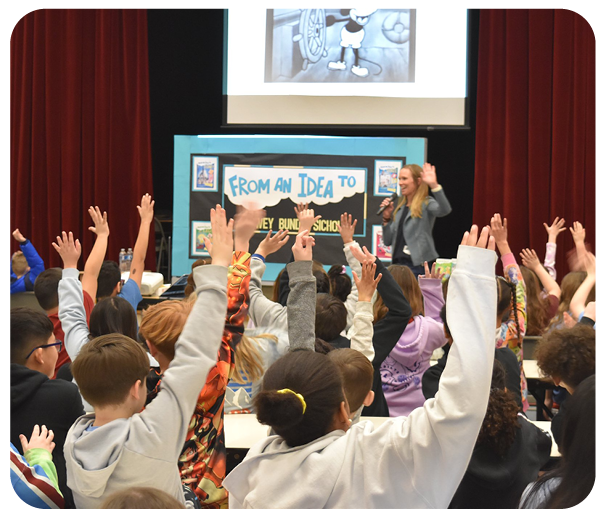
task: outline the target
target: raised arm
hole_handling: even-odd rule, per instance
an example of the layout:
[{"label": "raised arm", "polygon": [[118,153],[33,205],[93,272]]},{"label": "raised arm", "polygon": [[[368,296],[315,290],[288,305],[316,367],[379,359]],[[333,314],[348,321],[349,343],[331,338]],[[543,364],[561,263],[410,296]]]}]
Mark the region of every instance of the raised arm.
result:
[{"label": "raised arm", "polygon": [[44,262],[37,252],[32,243],[22,235],[19,229],[17,229],[13,232],[13,236],[19,243],[22,251],[30,268],[30,282],[33,283],[38,275],[44,271]]},{"label": "raised arm", "polygon": [[316,278],[312,275],[312,248],[315,243],[314,238],[308,235],[308,230],[304,230],[297,235],[292,249],[295,261],[287,265],[287,270],[290,274],[290,292],[287,304],[288,336],[290,344],[290,351],[299,350],[307,350],[314,351],[315,347]]},{"label": "raised arm", "polygon": [[95,226],[89,227],[89,230],[96,234],[96,240],[92,249],[86,261],[82,278],[82,287],[93,299],[97,296],[98,278],[105,256],[108,244],[109,232],[109,228],[107,218],[107,212],[101,213],[99,207],[90,206],[88,211]]},{"label": "raised arm", "polygon": [[575,246],[577,263],[576,264],[574,270],[584,269],[585,265],[585,261],[587,250],[585,244],[585,230],[580,222],[575,221],[572,227],[570,227],[570,231],[572,235]]},{"label": "raised arm", "polygon": [[546,246],[546,253],[543,266],[555,281],[557,276],[555,268],[556,246],[557,237],[561,232],[566,230],[566,227],[564,227],[565,221],[563,218],[556,217],[551,225],[549,227],[545,222],[544,225],[548,235],[548,240]]},{"label": "raised arm", "polygon": [[65,336],[64,341],[65,349],[72,361],[76,358],[82,347],[89,339],[89,332],[83,300],[83,294],[82,285],[79,279],[77,264],[81,254],[81,246],[78,240],[74,240],[72,232],[62,232],[62,236],[57,238],[57,243],[51,243],[59,254],[63,262],[62,278],[59,282],[58,289],[58,315]]},{"label": "raised arm", "polygon": [[548,295],[553,295],[559,299],[561,296],[561,291],[560,287],[548,272],[546,268],[540,262],[535,251],[530,249],[523,249],[520,255],[522,260],[522,264],[531,270],[537,275],[541,282],[543,287]]},{"label": "raised arm", "polygon": [[436,168],[429,163],[425,163],[422,168],[421,180],[428,185],[434,195],[434,199],[428,201],[428,209],[431,214],[438,217],[442,217],[448,215],[452,210],[449,202],[445,194],[441,185],[437,181]]},{"label": "raised arm", "polygon": [[140,226],[133,252],[133,258],[129,278],[135,282],[139,288],[141,284],[142,277],[145,266],[145,259],[147,251],[151,225],[154,218],[154,202],[147,192],[141,199],[141,205],[137,207],[140,217]]},{"label": "raised arm", "polygon": [[[339,232],[343,242],[343,251],[347,261],[353,273],[361,273],[361,265],[351,253],[350,246],[353,245],[360,246],[353,240],[357,219],[353,220],[352,215],[345,212],[341,215],[339,227]],[[358,300],[358,290],[355,282],[353,279],[351,290],[345,301],[345,306],[347,310],[347,321],[345,330],[348,332],[353,323],[353,319],[356,312]]]},{"label": "raised arm", "polygon": [[442,291],[442,273],[436,268],[435,261],[432,265],[431,271],[426,261],[424,265],[425,272],[424,276],[419,276],[418,281],[424,300],[425,317],[429,317],[442,324],[440,314],[441,310],[445,303]]},{"label": "raised arm", "polygon": [[365,262],[361,268],[361,278],[353,271],[353,278],[359,292],[359,296],[353,321],[353,329],[351,333],[350,344],[351,348],[359,351],[367,357],[370,361],[374,361],[373,336],[374,331],[373,324],[373,317],[372,298],[382,277],[380,272],[375,279],[376,268],[376,264],[371,262]]},{"label": "raised arm", "polygon": [[574,318],[578,320],[580,316],[584,311],[586,306],[586,301],[588,296],[595,284],[596,278],[595,257],[591,252],[586,252],[583,258],[587,274],[586,278],[584,280],[573,295],[569,308]]}]

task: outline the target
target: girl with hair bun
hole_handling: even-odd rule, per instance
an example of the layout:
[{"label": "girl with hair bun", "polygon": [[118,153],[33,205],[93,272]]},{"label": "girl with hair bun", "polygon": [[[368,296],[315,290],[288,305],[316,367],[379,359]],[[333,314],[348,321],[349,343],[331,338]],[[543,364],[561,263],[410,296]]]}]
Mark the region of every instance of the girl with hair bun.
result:
[{"label": "girl with hair bun", "polygon": [[[471,232],[466,232],[458,253],[458,264],[451,278],[448,294],[447,312],[452,328],[453,345],[436,397],[406,416],[390,418],[377,428],[368,420],[352,425],[339,371],[328,356],[309,351],[311,343],[275,362],[264,375],[262,390],[255,399],[258,421],[270,426],[274,433],[251,447],[244,460],[226,477],[224,485],[229,491],[229,508],[447,508],[465,472],[486,412],[494,355],[497,290],[494,274],[496,260],[494,240],[485,226],[478,240],[478,227],[472,226]],[[301,319],[302,329],[313,333],[314,317],[312,313]],[[314,294],[310,294],[309,309],[313,313]]]}]

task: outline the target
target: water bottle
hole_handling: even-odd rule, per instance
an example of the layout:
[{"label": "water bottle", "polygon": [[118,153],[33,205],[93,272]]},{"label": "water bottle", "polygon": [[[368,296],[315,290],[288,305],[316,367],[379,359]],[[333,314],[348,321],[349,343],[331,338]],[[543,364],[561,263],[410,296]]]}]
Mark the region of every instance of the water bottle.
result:
[{"label": "water bottle", "polygon": [[121,273],[125,271],[127,271],[126,265],[127,257],[127,253],[125,249],[121,248],[119,255],[119,269]]},{"label": "water bottle", "polygon": [[131,265],[133,258],[133,252],[132,248],[128,248],[126,256],[126,271],[129,271],[129,273],[131,269]]}]

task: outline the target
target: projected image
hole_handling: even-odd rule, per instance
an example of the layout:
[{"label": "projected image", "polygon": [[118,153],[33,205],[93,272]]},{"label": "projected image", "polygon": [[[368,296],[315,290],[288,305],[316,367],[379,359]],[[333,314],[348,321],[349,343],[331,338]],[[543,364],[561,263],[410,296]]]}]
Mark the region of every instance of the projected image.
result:
[{"label": "projected image", "polygon": [[309,82],[313,83],[342,82],[414,82],[415,60],[415,9],[275,9],[267,11],[267,34],[265,56],[265,82]]}]

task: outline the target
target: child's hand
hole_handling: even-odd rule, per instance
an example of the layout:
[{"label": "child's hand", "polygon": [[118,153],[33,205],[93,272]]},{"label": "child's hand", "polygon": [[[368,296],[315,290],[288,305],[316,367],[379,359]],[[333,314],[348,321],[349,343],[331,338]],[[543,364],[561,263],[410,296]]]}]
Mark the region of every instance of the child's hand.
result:
[{"label": "child's hand", "polygon": [[29,442],[25,436],[21,434],[19,436],[24,454],[24,456],[26,451],[37,448],[42,448],[52,453],[55,447],[55,443],[53,442],[54,434],[52,430],[48,430],[44,424],[40,429],[39,425],[35,425],[32,432]]},{"label": "child's hand", "polygon": [[294,209],[299,220],[299,233],[300,233],[306,230],[310,232],[312,231],[312,228],[316,221],[320,219],[322,215],[315,216],[313,209],[308,209],[308,203],[299,203]]},{"label": "child's hand", "polygon": [[154,205],[155,201],[153,201],[151,196],[147,193],[141,198],[141,205],[137,207],[139,214],[140,214],[141,222],[145,222],[152,223],[154,216]]},{"label": "child's hand", "polygon": [[279,230],[276,234],[272,235],[272,231],[268,232],[265,238],[259,245],[255,253],[262,255],[266,259],[267,256],[277,251],[286,244],[289,238],[289,230]]},{"label": "child's hand", "polygon": [[587,250],[583,258],[584,260],[585,270],[589,276],[595,278],[596,274],[595,262],[596,260],[594,255]]},{"label": "child's hand", "polygon": [[204,240],[207,251],[209,252],[212,260],[212,264],[228,267],[231,263],[233,250],[233,219],[229,219],[227,224],[225,211],[219,204],[210,210],[210,218],[213,241],[213,245],[206,235]]},{"label": "child's hand", "polygon": [[442,279],[443,275],[440,269],[441,268],[436,268],[436,264],[435,261],[432,265],[431,272],[429,269],[427,261],[425,261],[424,264],[425,275],[420,277],[422,278],[431,279]]},{"label": "child's hand", "polygon": [[346,213],[341,214],[339,229],[340,234],[344,244],[346,244],[353,241],[353,238],[356,224],[358,219],[352,220],[352,215],[345,212]]},{"label": "child's hand", "polygon": [[19,229],[18,228],[12,232],[13,237],[14,237],[17,242],[22,243],[26,241],[26,239],[21,233]]},{"label": "child's hand", "polygon": [[574,327],[577,323],[571,316],[568,312],[563,312],[563,322],[566,328],[570,328]]},{"label": "child's hand", "polygon": [[266,215],[266,211],[263,209],[248,209],[244,207],[239,207],[234,219],[234,223],[235,229],[234,233],[235,241],[235,251],[249,251],[249,242],[256,231],[260,222]]},{"label": "child's hand", "polygon": [[376,259],[374,255],[372,255],[364,245],[363,250],[357,246],[350,246],[350,249],[355,258],[362,264],[369,262],[375,263]]},{"label": "child's hand", "polygon": [[312,261],[312,248],[315,244],[314,238],[310,236],[308,230],[304,230],[297,235],[292,249],[294,256],[295,261]]},{"label": "child's hand", "polygon": [[557,238],[558,234],[566,230],[566,227],[563,227],[565,223],[564,217],[560,219],[557,216],[551,226],[549,226],[544,222],[544,226],[548,234],[548,242],[555,243]]},{"label": "child's hand", "polygon": [[435,189],[438,186],[435,166],[434,166],[429,163],[424,163],[422,172],[421,177],[422,182],[428,185],[431,189]]},{"label": "child's hand", "polygon": [[109,226],[107,220],[107,212],[104,211],[102,214],[98,206],[91,206],[88,210],[90,216],[93,221],[94,226],[87,228],[98,236],[104,235],[109,236]]},{"label": "child's hand", "polygon": [[353,277],[358,290],[358,301],[365,302],[370,302],[377,287],[378,283],[383,276],[380,272],[375,280],[374,276],[376,267],[376,264],[371,262],[362,263],[361,280],[354,271],[353,273]]},{"label": "child's hand", "polygon": [[507,222],[507,218],[504,218],[502,224],[502,219],[500,214],[496,212],[490,221],[490,234],[494,237],[496,244],[507,243],[508,235]]},{"label": "child's hand", "polygon": [[74,240],[71,230],[67,236],[65,231],[62,232],[62,237],[57,236],[57,243],[51,243],[60,256],[64,264],[64,268],[77,268],[77,264],[81,254],[81,246],[78,239]]},{"label": "child's hand", "polygon": [[539,266],[541,265],[540,261],[535,251],[527,248],[522,250],[520,255],[522,260],[522,264],[527,268],[533,271]]},{"label": "child's hand", "polygon": [[585,239],[585,230],[580,222],[575,221],[573,225],[570,229],[575,244],[584,243]]},{"label": "child's hand", "polygon": [[485,249],[495,251],[495,239],[493,235],[489,235],[490,228],[486,225],[483,229],[478,240],[478,226],[473,224],[469,232],[465,232],[462,240],[461,245],[474,246]]}]

